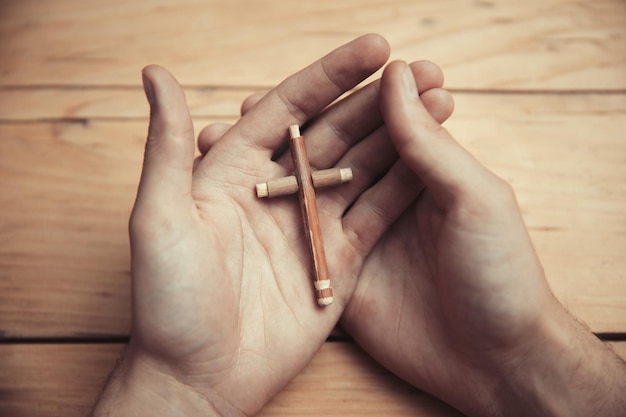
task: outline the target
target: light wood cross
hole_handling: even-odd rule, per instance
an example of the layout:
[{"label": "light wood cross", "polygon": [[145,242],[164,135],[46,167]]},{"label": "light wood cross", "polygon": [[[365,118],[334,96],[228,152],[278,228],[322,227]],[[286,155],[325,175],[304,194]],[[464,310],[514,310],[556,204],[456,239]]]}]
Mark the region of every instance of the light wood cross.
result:
[{"label": "light wood cross", "polygon": [[290,149],[294,165],[295,175],[271,180],[267,182],[255,185],[258,198],[286,195],[298,192],[304,226],[312,257],[314,273],[314,285],[318,304],[322,306],[330,305],[333,301],[333,295],[325,255],[315,196],[315,188],[340,184],[352,180],[352,170],[348,168],[336,168],[312,172],[308,160],[304,139],[297,124],[289,127],[290,138]]}]

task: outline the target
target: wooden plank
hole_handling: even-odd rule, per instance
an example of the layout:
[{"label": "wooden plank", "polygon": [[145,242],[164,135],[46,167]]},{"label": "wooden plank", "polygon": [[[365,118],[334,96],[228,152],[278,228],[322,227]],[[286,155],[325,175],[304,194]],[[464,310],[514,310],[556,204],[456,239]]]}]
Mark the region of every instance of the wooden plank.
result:
[{"label": "wooden plank", "polygon": [[[104,119],[145,119],[150,111],[142,89],[138,87],[126,88],[74,88],[60,87],[58,88],[30,88],[0,89],[0,122],[31,121],[51,121],[55,119],[67,120]],[[220,118],[231,119],[239,113],[242,101],[252,94],[262,90],[246,88],[187,88],[185,92],[188,106],[193,115],[198,118]]]},{"label": "wooden plank", "polygon": [[24,0],[18,2],[2,2],[0,8],[0,85],[139,85],[139,70],[148,63],[159,63],[169,67],[185,85],[270,86],[328,51],[362,33],[379,32],[390,40],[396,59],[429,59],[443,65],[450,87],[466,89],[593,89],[624,90],[626,86],[626,3],[622,0],[532,0],[521,2],[514,0],[447,0],[434,2],[357,0],[321,0],[314,2],[259,0],[206,1],[184,0],[173,3],[165,0],[109,1],[60,0],[52,2]]},{"label": "wooden plank", "polygon": [[[439,401],[407,385],[387,372],[351,343],[326,343],[308,366],[279,394],[266,407],[260,415],[266,416],[285,415],[316,415],[339,416],[383,415],[388,416],[460,416]],[[100,390],[123,348],[121,344],[8,344],[0,346],[0,415],[18,417],[37,415],[41,417],[62,415],[68,417],[87,415]],[[626,358],[626,342],[612,342],[612,346],[622,358]],[[317,398],[325,398],[323,403]]]},{"label": "wooden plank", "polygon": [[[0,330],[5,337],[96,337],[127,334],[129,327],[129,261],[127,237],[127,221],[134,197],[143,151],[146,121],[106,121],[82,123],[0,123]],[[624,332],[626,328],[626,214],[623,209],[626,205],[626,144],[623,140],[623,127],[626,123],[626,94],[602,95],[496,94],[488,95],[458,94],[456,115],[447,125],[479,158],[514,185],[549,280],[557,296],[596,332]]]},{"label": "wooden plank", "polygon": [[123,347],[122,345],[84,345],[62,344],[54,345],[40,344],[27,345],[17,344],[0,345],[0,416],[24,417],[36,415],[41,416],[87,416],[108,374],[116,362]]},{"label": "wooden plank", "polygon": [[[328,416],[416,416],[457,417],[461,415],[440,401],[411,387],[380,367],[357,347],[350,343],[326,343],[308,366],[280,393],[269,403],[260,415],[265,416],[321,415]],[[123,348],[122,345],[99,344],[91,345],[78,344],[48,345],[9,344],[0,346],[0,415],[18,417],[37,415],[41,417],[62,415],[68,417],[87,415],[103,384]]]},{"label": "wooden plank", "polygon": [[129,313],[129,246],[127,242],[127,223],[140,170],[140,161],[144,139],[138,125],[133,129],[123,125],[60,124],[0,125],[0,177],[0,202],[2,209],[0,224],[0,285],[3,293],[0,308],[3,323],[0,328],[5,335],[55,335],[78,336],[88,333],[103,334],[127,333]]},{"label": "wooden plank", "polygon": [[126,335],[130,326],[129,279],[130,267],[127,225],[141,168],[141,162],[145,141],[146,121],[132,123],[49,123],[0,126],[0,241],[0,336],[63,337],[94,337],[106,335]]}]

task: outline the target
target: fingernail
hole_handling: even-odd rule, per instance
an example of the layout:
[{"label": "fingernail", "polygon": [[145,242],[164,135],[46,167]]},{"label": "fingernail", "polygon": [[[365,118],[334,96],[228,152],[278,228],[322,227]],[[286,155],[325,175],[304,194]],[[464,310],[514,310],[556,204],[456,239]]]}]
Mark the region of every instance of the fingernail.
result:
[{"label": "fingernail", "polygon": [[403,79],[406,92],[411,98],[417,98],[419,94],[417,88],[413,73],[408,65],[406,65],[404,70]]},{"label": "fingernail", "polygon": [[151,81],[142,73],[142,77],[143,85],[146,97],[148,101],[151,106],[154,105],[155,101],[155,95],[153,86]]}]

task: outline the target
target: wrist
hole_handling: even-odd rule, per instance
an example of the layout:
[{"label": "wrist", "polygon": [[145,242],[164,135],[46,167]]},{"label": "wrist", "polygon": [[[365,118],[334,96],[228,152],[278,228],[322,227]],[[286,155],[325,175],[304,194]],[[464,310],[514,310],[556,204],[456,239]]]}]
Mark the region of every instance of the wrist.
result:
[{"label": "wrist", "polygon": [[497,415],[522,416],[534,415],[549,416],[611,416],[625,413],[626,402],[623,398],[623,393],[626,389],[626,366],[621,359],[554,300],[548,306],[536,328],[536,333],[529,336],[527,341],[510,352],[495,357],[497,364],[494,368],[498,382],[493,398],[497,401]]},{"label": "wrist", "polygon": [[232,405],[215,393],[207,390],[200,391],[186,384],[176,374],[175,370],[146,355],[139,352],[133,348],[131,343],[112,374],[92,412],[92,417],[109,416],[175,416],[240,417],[244,414],[235,409]]}]

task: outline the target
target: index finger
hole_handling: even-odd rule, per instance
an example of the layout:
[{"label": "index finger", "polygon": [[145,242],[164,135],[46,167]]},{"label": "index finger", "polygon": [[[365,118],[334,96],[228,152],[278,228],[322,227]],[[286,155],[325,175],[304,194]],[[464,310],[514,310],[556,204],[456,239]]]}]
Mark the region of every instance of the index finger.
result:
[{"label": "index finger", "polygon": [[383,37],[373,34],[360,37],[336,49],[319,60],[286,79],[262,98],[252,109],[245,114],[229,133],[234,134],[245,140],[248,144],[271,153],[282,144],[287,137],[287,128],[293,124],[302,125],[316,115],[345,92],[353,88],[383,66],[389,57],[389,45]]}]

